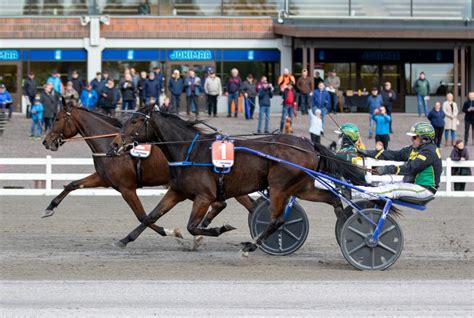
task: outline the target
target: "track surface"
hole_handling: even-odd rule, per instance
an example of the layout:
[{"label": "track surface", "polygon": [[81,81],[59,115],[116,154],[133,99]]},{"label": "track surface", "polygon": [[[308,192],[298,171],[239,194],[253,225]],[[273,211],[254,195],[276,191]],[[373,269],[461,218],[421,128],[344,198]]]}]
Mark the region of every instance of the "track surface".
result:
[{"label": "track surface", "polygon": [[[303,202],[310,219],[310,234],[304,246],[292,256],[272,257],[258,251],[245,258],[239,256],[240,242],[250,240],[246,211],[233,200],[228,200],[228,206],[214,222],[217,227],[225,221],[239,228],[218,238],[206,238],[198,251],[189,251],[191,237],[184,231],[192,203],[186,202],[179,205],[157,223],[169,228],[180,227],[187,239],[182,241],[169,237],[162,238],[148,228],[141,237],[124,249],[117,249],[110,244],[124,236],[139,223],[120,197],[68,197],[49,219],[40,219],[40,214],[52,198],[46,197],[1,197],[0,212],[0,314],[45,314],[54,309],[72,310],[69,314],[101,313],[129,315],[137,313],[120,308],[141,308],[145,315],[221,314],[226,315],[275,315],[351,314],[373,313],[386,314],[473,314],[473,276],[474,224],[472,212],[472,199],[438,199],[431,203],[427,212],[405,210],[404,216],[399,221],[405,234],[405,249],[396,264],[384,272],[361,272],[353,269],[344,259],[334,239],[335,217],[330,206]],[[159,197],[145,197],[143,201],[148,211],[159,201]],[[182,305],[173,305],[173,299],[181,301]],[[75,312],[76,307],[85,311]],[[138,296],[132,296],[135,290]]]}]

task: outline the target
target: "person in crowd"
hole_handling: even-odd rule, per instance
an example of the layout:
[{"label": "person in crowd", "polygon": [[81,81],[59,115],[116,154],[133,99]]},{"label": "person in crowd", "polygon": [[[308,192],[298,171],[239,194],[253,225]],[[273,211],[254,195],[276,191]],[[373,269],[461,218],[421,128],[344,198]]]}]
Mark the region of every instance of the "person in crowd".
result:
[{"label": "person in crowd", "polygon": [[140,107],[143,107],[146,103],[145,91],[145,87],[147,79],[147,72],[143,71],[141,72],[140,73],[140,77],[138,81],[137,88],[139,100]]},{"label": "person in crowd", "polygon": [[337,113],[337,109],[338,101],[337,93],[340,86],[340,78],[336,75],[336,70],[331,70],[333,71],[329,72],[328,76],[325,81],[325,86],[329,93],[331,101],[330,105],[329,112],[333,112],[335,114]]},{"label": "person in crowd", "polygon": [[122,106],[121,108],[122,112],[125,111],[134,111],[136,107],[136,88],[134,84],[133,85],[133,80],[131,74],[126,73],[128,74],[125,74],[124,78],[120,84],[120,88],[122,97]]},{"label": "person in crowd", "polygon": [[262,120],[265,119],[264,133],[270,133],[269,126],[270,114],[271,98],[273,97],[273,93],[274,89],[271,83],[268,83],[266,76],[262,76],[260,83],[257,86],[258,97],[259,99],[259,114],[257,132],[259,135],[262,131]]},{"label": "person in crowd", "polygon": [[376,124],[376,130],[375,141],[383,143],[383,148],[384,150],[388,149],[388,145],[390,138],[389,130],[391,118],[392,117],[388,115],[384,106],[379,107],[381,108],[375,109],[374,114],[370,117]]},{"label": "person in crowd", "polygon": [[173,112],[178,113],[179,113],[180,109],[180,106],[181,96],[183,92],[184,88],[184,83],[182,78],[181,78],[179,70],[174,70],[172,75],[168,82],[168,89],[171,95],[171,101]]},{"label": "person in crowd", "polygon": [[282,94],[289,84],[291,82],[296,83],[295,77],[291,74],[288,68],[285,68],[283,74],[279,76],[278,81],[278,85],[280,90],[280,94]]},{"label": "person in crowd", "polygon": [[159,90],[160,94],[164,92],[165,78],[161,70],[160,66],[155,66],[153,69],[154,74],[155,72],[155,77],[157,80],[159,84]]},{"label": "person in crowd", "polygon": [[282,133],[285,125],[286,119],[288,116],[290,119],[290,125],[289,129],[291,126],[297,105],[297,94],[292,82],[290,82],[287,86],[285,90],[283,91],[282,100],[282,113],[280,125],[280,133]]},{"label": "person in crowd", "polygon": [[139,15],[150,15],[151,10],[149,5],[148,0],[141,0],[138,6],[138,11]]},{"label": "person in crowd", "polygon": [[140,79],[140,77],[135,68],[130,68],[130,72],[132,79],[132,81],[136,88],[138,86],[138,82]]},{"label": "person in crowd", "polygon": [[73,88],[73,84],[72,81],[68,81],[64,90],[63,97],[65,101],[66,105],[67,104],[72,100],[78,101],[79,99],[79,95],[77,91]]},{"label": "person in crowd", "polygon": [[55,70],[55,71],[52,72],[51,76],[47,79],[46,83],[52,83],[53,85],[53,89],[60,95],[62,95],[63,90],[63,86],[60,77],[60,72]]},{"label": "person in crowd", "polygon": [[41,100],[39,96],[36,96],[34,100],[33,104],[31,107],[31,121],[32,119],[31,128],[31,133],[30,137],[35,139],[38,140],[40,139],[42,134],[43,116],[44,108],[42,104],[41,105]]},{"label": "person in crowd", "polygon": [[151,97],[147,100],[147,104],[145,105],[152,107],[150,106],[154,106],[158,105],[159,101],[156,100],[155,97],[151,96],[153,97]]},{"label": "person in crowd", "polygon": [[227,117],[231,117],[232,109],[232,102],[234,102],[234,117],[238,117],[238,103],[242,85],[242,81],[236,68],[232,68],[230,76],[227,80],[225,87],[226,94],[228,97],[228,113]]},{"label": "person in crowd", "polygon": [[383,106],[386,108],[387,114],[391,117],[390,126],[390,133],[393,133],[392,124],[393,120],[392,113],[393,105],[397,98],[395,91],[392,89],[391,84],[389,81],[384,84],[384,88],[381,93],[382,101]]},{"label": "person in crowd", "polygon": [[[27,75],[27,77],[25,81],[24,80],[23,91],[23,95],[27,97],[30,103],[31,107],[34,103],[37,93],[37,88],[35,78],[35,74],[31,72]],[[30,112],[29,110],[28,110],[27,111],[28,116]]]},{"label": "person in crowd", "polygon": [[100,84],[100,90],[102,91],[104,89],[108,82],[109,78],[110,78],[109,73],[108,71],[104,71],[102,74],[102,78]]},{"label": "person in crowd", "polygon": [[161,112],[172,113],[174,113],[173,108],[172,110],[172,105],[170,101],[170,98],[166,96],[163,100],[163,104],[159,108]]},{"label": "person in crowd", "polygon": [[474,92],[470,92],[469,91],[468,98],[463,105],[463,112],[465,113],[464,122],[465,120],[465,125],[464,140],[467,146],[468,143],[469,137],[469,132],[472,127],[472,143],[474,146]]},{"label": "person in crowd", "polygon": [[414,86],[414,92],[415,92],[417,96],[418,112],[420,118],[423,110],[425,116],[429,115],[428,114],[428,102],[430,98],[429,96],[430,94],[430,84],[426,77],[425,73],[421,72],[419,75],[419,78],[415,81]]},{"label": "person in crowd", "polygon": [[184,82],[184,88],[186,93],[187,99],[187,114],[190,115],[191,111],[194,113],[196,118],[200,117],[199,116],[199,109],[198,98],[201,94],[201,78],[197,77],[194,70],[189,70],[188,75]]},{"label": "person in crowd", "polygon": [[445,115],[445,145],[448,146],[449,136],[451,134],[451,143],[454,144],[456,137],[456,132],[457,126],[459,122],[457,117],[458,115],[458,110],[457,103],[453,101],[454,97],[453,94],[449,93],[446,96],[446,100],[443,104],[442,108]]},{"label": "person in crowd", "polygon": [[371,93],[368,97],[367,102],[367,106],[369,113],[369,138],[370,140],[373,136],[374,128],[374,121],[372,118],[373,113],[374,114],[375,110],[383,105],[383,101],[381,96],[378,94],[378,90],[377,87],[373,87],[371,91]]},{"label": "person in crowd", "polygon": [[[396,199],[406,196],[422,199],[431,197],[438,191],[442,169],[442,161],[440,151],[433,142],[435,135],[434,129],[429,123],[423,122],[418,122],[413,125],[407,133],[411,138],[411,145],[398,150],[384,150],[379,143],[375,150],[369,151],[358,149],[357,152],[365,156],[381,160],[406,161],[403,165],[399,166],[394,165],[380,166],[375,169],[379,175],[393,174],[404,176],[402,183],[390,183],[375,187],[359,187],[368,192],[378,194],[382,194],[392,199]],[[357,191],[353,191],[352,196],[354,199],[359,198],[371,199],[371,195]]]},{"label": "person in crowd", "polygon": [[60,101],[60,95],[53,88],[52,82],[48,82],[45,87],[42,93],[40,98],[40,102],[43,106],[44,110],[43,114],[44,130],[47,134],[51,128],[53,123],[53,119],[54,119],[59,109]]},{"label": "person in crowd", "polygon": [[298,80],[296,85],[299,93],[299,102],[300,110],[302,115],[308,114],[308,110],[311,108],[310,104],[310,100],[312,93],[314,89],[313,82],[309,76],[308,75],[308,70],[303,68],[302,75]]},{"label": "person in crowd", "polygon": [[96,91],[96,92],[98,96],[102,93],[100,92],[102,85],[101,86],[102,77],[102,73],[100,72],[96,72],[96,76],[95,77],[90,83],[92,87],[93,90]]},{"label": "person in crowd", "polygon": [[314,112],[310,109],[309,113],[310,119],[310,126],[309,130],[312,143],[319,144],[321,143],[321,133],[323,130],[323,126],[321,116],[321,109],[318,108],[314,110]]},{"label": "person in crowd", "polygon": [[145,103],[149,105],[149,100],[152,96],[157,101],[159,101],[160,91],[160,84],[158,80],[157,78],[156,80],[155,73],[151,71],[148,75],[148,79],[146,80],[144,89]]},{"label": "person in crowd", "polygon": [[440,95],[445,96],[448,92],[448,88],[444,82],[442,81],[440,81],[439,85],[436,91],[436,95]]},{"label": "person in crowd", "polygon": [[440,102],[436,102],[433,108],[428,115],[428,119],[433,127],[435,131],[435,136],[434,141],[438,148],[441,146],[442,137],[445,125],[445,114],[443,110],[441,108],[441,104]]},{"label": "person in crowd", "polygon": [[81,92],[80,99],[81,105],[86,108],[90,110],[94,110],[96,108],[98,100],[98,96],[95,90],[93,89],[91,84],[88,84],[85,89]]},{"label": "person in crowd", "polygon": [[242,91],[247,103],[248,101],[249,107],[249,113],[246,118],[249,119],[253,119],[254,112],[255,110],[257,91],[257,84],[252,74],[248,74],[246,80],[243,82],[242,87]]},{"label": "person in crowd", "polygon": [[[465,147],[464,140],[459,138],[454,143],[454,145],[450,155],[451,160],[456,161],[464,161],[469,160],[469,156],[468,149]],[[453,167],[451,173],[452,175],[469,176],[471,175],[471,169],[468,167]],[[465,189],[466,183],[454,182],[454,191],[464,191]]]},{"label": "person in crowd", "polygon": [[71,75],[70,81],[72,82],[73,87],[76,92],[81,93],[84,88],[84,83],[82,79],[81,79],[77,70],[74,70]]},{"label": "person in crowd", "polygon": [[324,83],[324,79],[321,77],[321,73],[318,71],[316,71],[315,74],[313,84],[314,82],[313,87],[318,87],[319,83],[322,82]]},{"label": "person in crowd", "polygon": [[101,105],[101,109],[102,113],[111,117],[115,117],[115,112],[117,105],[118,102],[120,98],[120,94],[118,90],[115,86],[115,83],[113,79],[109,79],[105,87],[102,91],[102,94],[103,102]]},{"label": "person in crowd", "polygon": [[321,111],[322,127],[321,135],[324,135],[325,121],[325,116],[330,106],[330,97],[329,93],[325,88],[325,86],[323,82],[319,82],[317,89],[314,90],[312,96],[313,103],[312,104],[312,108],[313,114],[316,109],[318,109]]},{"label": "person in crowd", "polygon": [[221,80],[215,73],[215,69],[211,67],[208,71],[208,76],[205,81],[204,88],[207,97],[208,115],[210,116],[217,117],[217,102],[218,96],[222,95],[222,85]]},{"label": "person in crowd", "polygon": [[13,102],[13,100],[5,85],[4,84],[0,84],[0,109],[7,109],[8,107],[8,119],[10,120],[12,116],[13,106],[12,108]]}]

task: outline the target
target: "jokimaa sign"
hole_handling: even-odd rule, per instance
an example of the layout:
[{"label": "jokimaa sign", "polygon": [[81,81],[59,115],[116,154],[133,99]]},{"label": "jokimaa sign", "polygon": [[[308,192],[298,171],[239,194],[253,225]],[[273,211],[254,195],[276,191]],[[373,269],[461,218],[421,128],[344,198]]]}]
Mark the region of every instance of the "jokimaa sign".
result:
[{"label": "jokimaa sign", "polygon": [[15,61],[20,59],[20,52],[17,50],[0,50],[0,60],[5,61]]},{"label": "jokimaa sign", "polygon": [[214,59],[212,50],[171,50],[169,51],[168,52],[168,56],[169,60],[212,60]]}]

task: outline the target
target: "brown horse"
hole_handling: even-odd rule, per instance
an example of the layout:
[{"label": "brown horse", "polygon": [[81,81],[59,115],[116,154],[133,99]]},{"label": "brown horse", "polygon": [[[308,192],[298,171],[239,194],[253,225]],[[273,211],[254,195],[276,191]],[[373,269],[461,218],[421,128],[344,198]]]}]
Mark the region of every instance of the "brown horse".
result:
[{"label": "brown horse", "polygon": [[[77,189],[101,187],[111,187],[120,192],[123,198],[133,211],[139,221],[143,221],[146,215],[144,208],[136,193],[137,187],[165,185],[169,183],[169,170],[166,158],[158,147],[154,146],[148,158],[138,159],[129,155],[119,157],[103,156],[93,156],[96,172],[82,179],[69,183],[61,193],[53,199],[45,211],[43,217],[54,215],[54,210],[69,193]],[[78,134],[83,137],[112,134],[118,134],[121,126],[119,120],[80,107],[76,107],[74,102],[58,113],[51,131],[44,139],[43,144],[46,148],[55,151],[68,139]],[[88,145],[93,153],[103,153],[109,149],[112,137],[85,139]],[[162,236],[170,235],[182,237],[178,229],[168,230],[154,224],[149,224],[150,227]],[[254,201],[247,196],[235,198],[251,212],[254,207]],[[212,210],[208,213],[211,221],[219,212]],[[221,208],[221,204],[213,204],[214,207]]]},{"label": "brown horse", "polygon": [[[270,200],[271,222],[267,229],[258,236],[254,242],[244,243],[243,252],[253,251],[276,230],[284,223],[283,213],[286,202],[291,195],[301,199],[327,203],[333,206],[337,216],[343,216],[343,209],[340,199],[328,191],[314,188],[314,179],[302,171],[263,157],[237,151],[231,172],[224,175],[224,193],[226,198],[239,196],[269,188]],[[175,115],[163,113],[150,107],[145,107],[131,117],[121,130],[121,135],[115,138],[113,146],[118,154],[123,154],[135,142],[155,141],[162,150],[169,162],[182,162],[189,152],[190,141],[198,136],[193,150],[189,155],[189,161],[200,163],[211,163],[210,147],[217,134],[206,134],[194,126],[199,122],[187,122]],[[135,240],[148,225],[153,223],[175,206],[178,202],[189,199],[194,201],[187,229],[193,235],[220,236],[219,228],[204,228],[200,225],[205,216],[210,203],[219,199],[218,187],[219,175],[209,167],[190,166],[186,167],[171,167],[170,178],[170,189],[160,202],[137,228],[119,242],[124,245]],[[354,166],[337,164],[338,158],[323,146],[313,144],[307,140],[289,135],[274,135],[249,140],[235,139],[233,144],[237,147],[247,147],[292,162],[308,169],[325,171],[334,175],[340,173],[347,179],[359,184],[365,184],[365,180],[358,169]]]}]

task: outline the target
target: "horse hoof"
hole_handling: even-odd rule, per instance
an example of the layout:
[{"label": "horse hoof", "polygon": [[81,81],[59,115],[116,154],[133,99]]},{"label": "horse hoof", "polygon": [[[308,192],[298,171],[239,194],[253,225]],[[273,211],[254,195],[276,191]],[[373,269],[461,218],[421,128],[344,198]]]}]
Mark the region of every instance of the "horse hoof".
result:
[{"label": "horse hoof", "polygon": [[181,239],[183,238],[181,231],[177,228],[174,228],[176,229],[173,229],[173,235],[178,238],[182,238]]},{"label": "horse hoof", "polygon": [[192,249],[192,251],[197,251],[200,246],[202,245],[204,237],[200,235],[195,237],[194,237]]},{"label": "horse hoof", "polygon": [[124,249],[127,245],[121,241],[119,240],[120,241],[116,241],[112,243],[113,246],[119,248]]},{"label": "horse hoof", "polygon": [[250,257],[249,256],[249,253],[250,252],[241,250],[240,253],[241,253],[241,257],[246,258]]},{"label": "horse hoof", "polygon": [[225,232],[237,229],[237,228],[232,226],[232,225],[225,223],[227,224],[224,224],[223,228],[225,231]]},{"label": "horse hoof", "polygon": [[44,211],[41,217],[42,218],[50,217],[50,216],[54,215],[54,210],[50,210],[48,209]]},{"label": "horse hoof", "polygon": [[255,243],[249,242],[244,242],[240,244],[243,246],[242,249],[243,252],[252,252],[256,250],[257,249],[257,245]]}]

